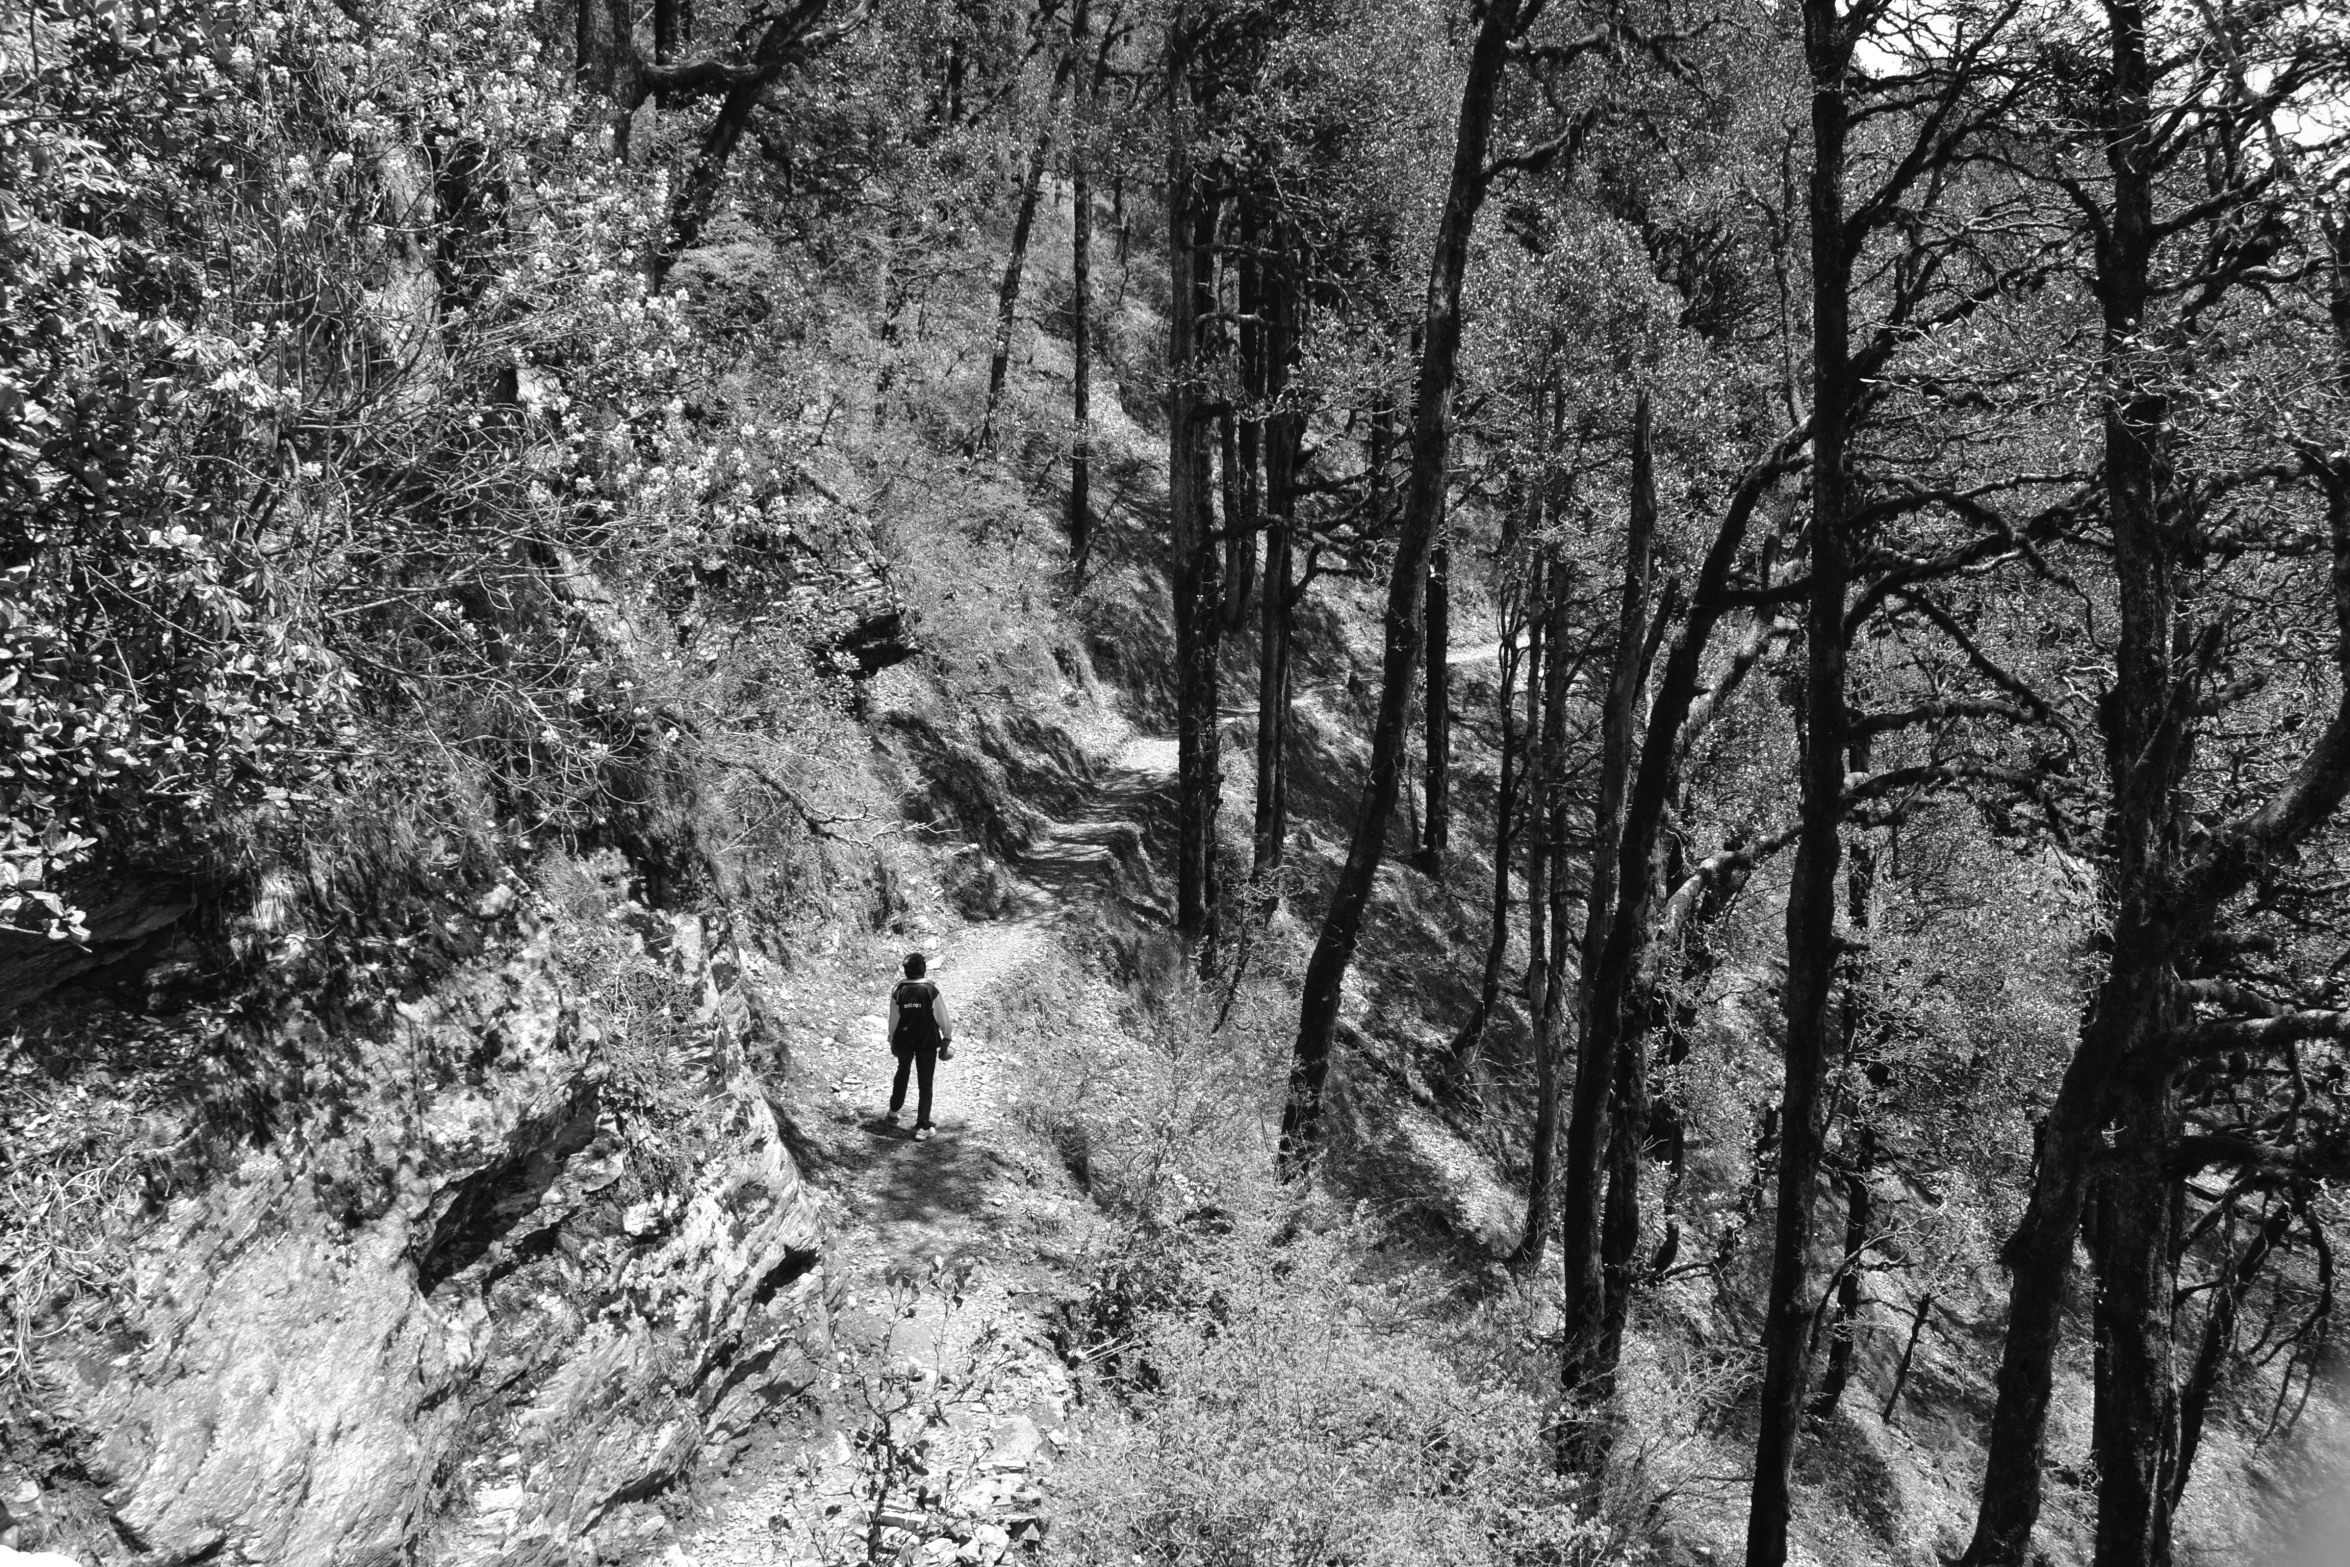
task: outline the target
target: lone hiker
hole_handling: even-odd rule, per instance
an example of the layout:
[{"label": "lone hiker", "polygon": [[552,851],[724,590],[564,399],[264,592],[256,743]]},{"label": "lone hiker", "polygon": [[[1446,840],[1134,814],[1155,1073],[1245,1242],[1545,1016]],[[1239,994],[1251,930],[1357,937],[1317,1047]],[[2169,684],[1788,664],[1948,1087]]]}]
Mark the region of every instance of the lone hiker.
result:
[{"label": "lone hiker", "polygon": [[904,981],[893,988],[888,1014],[888,1036],[897,1064],[887,1121],[896,1126],[907,1095],[909,1070],[918,1074],[919,1094],[914,1140],[927,1140],[933,1135],[932,1110],[934,1064],[940,1059],[952,1059],[951,1043],[953,1027],[946,1000],[936,984],[925,979],[926,958],[915,952],[904,959]]}]

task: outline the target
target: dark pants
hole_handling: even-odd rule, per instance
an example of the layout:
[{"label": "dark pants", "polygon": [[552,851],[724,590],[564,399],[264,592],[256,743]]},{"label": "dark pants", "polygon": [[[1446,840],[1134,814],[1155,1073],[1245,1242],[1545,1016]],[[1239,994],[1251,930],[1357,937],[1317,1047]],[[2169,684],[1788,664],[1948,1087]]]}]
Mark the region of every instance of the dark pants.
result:
[{"label": "dark pants", "polygon": [[931,1121],[934,1071],[937,1057],[936,1047],[913,1047],[898,1053],[890,1107],[893,1115],[901,1110],[907,1097],[909,1070],[917,1072],[919,1089],[917,1127],[930,1127]]}]

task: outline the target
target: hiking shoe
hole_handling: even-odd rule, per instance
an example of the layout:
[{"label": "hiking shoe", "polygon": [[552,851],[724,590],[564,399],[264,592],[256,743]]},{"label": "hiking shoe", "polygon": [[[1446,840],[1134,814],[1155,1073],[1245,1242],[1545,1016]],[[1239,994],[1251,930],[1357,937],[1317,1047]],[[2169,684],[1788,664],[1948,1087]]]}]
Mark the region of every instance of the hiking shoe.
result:
[{"label": "hiking shoe", "polygon": [[895,1126],[900,1123],[900,1111],[896,1109],[891,1109],[885,1112],[883,1119],[888,1125]]},{"label": "hiking shoe", "polygon": [[914,1129],[913,1136],[914,1140],[921,1141],[929,1140],[934,1134],[934,1128],[927,1125],[919,1125]]}]

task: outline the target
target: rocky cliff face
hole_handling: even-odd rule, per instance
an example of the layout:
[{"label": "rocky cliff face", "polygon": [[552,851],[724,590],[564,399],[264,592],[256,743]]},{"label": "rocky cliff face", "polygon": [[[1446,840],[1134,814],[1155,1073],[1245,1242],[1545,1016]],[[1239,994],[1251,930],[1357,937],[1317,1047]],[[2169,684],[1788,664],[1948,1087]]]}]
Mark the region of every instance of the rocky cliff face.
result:
[{"label": "rocky cliff face", "polygon": [[0,1485],[15,1543],[109,1563],[261,1563],[301,1567],[628,1560],[664,1537],[660,1500],[710,1450],[799,1408],[831,1354],[820,1203],[801,1178],[752,1066],[757,1033],[728,933],[623,904],[583,950],[563,921],[515,909],[503,955],[465,969],[345,1055],[341,1103],[306,1114],[146,1224],[133,1241],[125,1310],[111,1325],[57,1332],[30,1361],[27,1401],[45,1412],[46,1440],[17,1439]]}]

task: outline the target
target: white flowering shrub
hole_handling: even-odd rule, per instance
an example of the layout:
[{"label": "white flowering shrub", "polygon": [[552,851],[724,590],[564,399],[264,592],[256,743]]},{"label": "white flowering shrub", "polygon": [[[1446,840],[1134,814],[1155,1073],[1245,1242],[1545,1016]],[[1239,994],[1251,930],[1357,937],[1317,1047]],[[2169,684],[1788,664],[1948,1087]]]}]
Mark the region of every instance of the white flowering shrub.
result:
[{"label": "white flowering shrub", "polygon": [[[87,888],[123,868],[198,866],[262,815],[298,831],[331,798],[400,784],[384,755],[428,744],[471,771],[516,833],[591,834],[637,802],[614,765],[663,729],[593,623],[591,571],[618,563],[648,587],[709,574],[748,531],[789,526],[783,426],[689,417],[713,371],[678,303],[647,282],[667,199],[665,173],[611,160],[597,113],[542,54],[531,5],[513,0],[287,8],[246,0],[30,0],[0,38],[0,540],[0,930],[83,938]],[[775,610],[794,638],[815,639],[824,608],[798,601]]]}]

